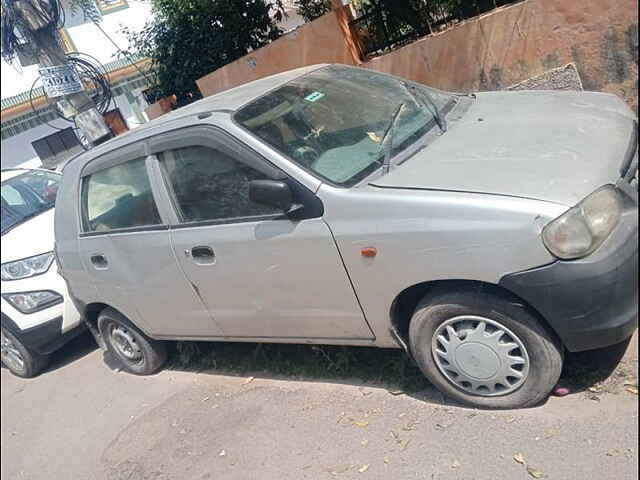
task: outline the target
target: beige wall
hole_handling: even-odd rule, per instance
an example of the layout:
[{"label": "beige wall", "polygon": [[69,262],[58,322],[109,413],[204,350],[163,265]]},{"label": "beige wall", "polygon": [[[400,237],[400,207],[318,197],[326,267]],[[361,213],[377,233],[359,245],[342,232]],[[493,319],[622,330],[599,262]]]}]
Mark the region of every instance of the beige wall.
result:
[{"label": "beige wall", "polygon": [[[368,68],[401,76],[448,90],[464,91],[500,89],[570,62],[577,64],[585,89],[615,93],[623,97],[636,109],[638,104],[638,6],[636,0],[526,0],[519,4],[503,8],[476,19],[471,19],[437,35],[427,37],[361,65]],[[356,46],[349,34],[347,9],[332,12],[263,48],[200,79],[198,85],[203,94],[207,96],[255,79],[297,67],[319,63],[360,64]],[[255,67],[250,66],[249,60],[255,60]]]},{"label": "beige wall", "polygon": [[340,23],[341,19],[339,13],[331,12],[262,48],[236,61],[201,78],[197,82],[198,87],[205,97],[247,82],[277,73],[303,66],[321,63],[331,63],[354,64],[355,60]]},{"label": "beige wall", "polygon": [[621,96],[636,109],[638,104],[638,3],[634,0],[528,0],[522,3],[495,11],[477,19],[473,19],[440,34],[426,38],[364,64],[367,68],[390,73],[445,89],[462,91],[499,89],[519,82],[555,67],[573,62],[577,65],[585,89],[610,92]]}]

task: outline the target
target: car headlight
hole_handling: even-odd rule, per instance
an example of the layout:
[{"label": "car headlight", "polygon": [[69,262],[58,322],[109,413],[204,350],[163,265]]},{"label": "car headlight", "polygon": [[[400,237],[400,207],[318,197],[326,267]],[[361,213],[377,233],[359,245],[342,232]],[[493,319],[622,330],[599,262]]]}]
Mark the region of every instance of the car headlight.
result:
[{"label": "car headlight", "polygon": [[612,185],[606,185],[590,195],[581,202],[547,225],[542,232],[542,237],[545,245],[553,255],[561,259],[568,260],[584,257],[595,251],[606,239],[611,233],[619,222],[623,209],[622,200],[617,190]]},{"label": "car headlight", "polygon": [[28,314],[33,313],[62,302],[64,298],[59,294],[52,291],[32,291],[34,292],[11,293],[1,295],[6,300],[15,308],[24,314]]},{"label": "car headlight", "polygon": [[54,256],[53,252],[46,253],[23,259],[16,261],[6,263],[1,265],[0,269],[1,275],[2,281],[18,280],[44,273],[48,270],[54,260]]}]

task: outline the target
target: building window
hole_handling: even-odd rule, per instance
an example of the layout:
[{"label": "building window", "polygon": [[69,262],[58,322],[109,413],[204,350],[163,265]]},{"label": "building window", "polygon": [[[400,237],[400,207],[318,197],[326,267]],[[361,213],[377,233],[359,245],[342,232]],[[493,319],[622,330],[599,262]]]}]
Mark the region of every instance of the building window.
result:
[{"label": "building window", "polygon": [[96,5],[97,3],[98,8],[102,14],[106,14],[121,10],[127,8],[128,8],[128,4],[126,0],[96,0]]},{"label": "building window", "polygon": [[54,168],[58,165],[83,149],[79,141],[72,128],[68,128],[31,142],[32,146],[44,166],[48,168]]}]

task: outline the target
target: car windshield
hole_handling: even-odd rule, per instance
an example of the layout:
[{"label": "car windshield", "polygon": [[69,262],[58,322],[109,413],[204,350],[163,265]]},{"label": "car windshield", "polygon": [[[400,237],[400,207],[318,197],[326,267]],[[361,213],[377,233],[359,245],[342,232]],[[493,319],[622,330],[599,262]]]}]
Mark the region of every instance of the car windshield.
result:
[{"label": "car windshield", "polygon": [[[385,154],[381,144],[399,106],[404,104],[400,117],[396,120],[393,130],[391,154],[395,156],[420,139],[433,128],[439,128],[435,112],[440,112],[454,99],[452,95],[426,87],[403,81],[394,77],[362,69],[343,66],[330,66],[296,79],[248,104],[236,113],[235,120],[258,137],[305,168],[334,184],[347,187],[356,184],[382,166]],[[411,90],[415,88],[422,96],[414,95]],[[428,98],[429,108],[421,99]]]},{"label": "car windshield", "polygon": [[1,189],[1,233],[3,234],[13,227],[47,210],[53,208],[59,184],[60,176],[52,172],[40,171],[29,171],[2,182]]}]

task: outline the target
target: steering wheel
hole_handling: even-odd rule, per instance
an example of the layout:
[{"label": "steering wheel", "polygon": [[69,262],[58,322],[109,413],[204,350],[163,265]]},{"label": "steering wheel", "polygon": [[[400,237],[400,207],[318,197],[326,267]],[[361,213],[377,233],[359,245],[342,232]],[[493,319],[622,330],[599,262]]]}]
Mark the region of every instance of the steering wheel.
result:
[{"label": "steering wheel", "polygon": [[296,148],[294,152],[294,156],[295,160],[304,165],[310,167],[320,156],[317,150],[310,146],[307,145]]}]

